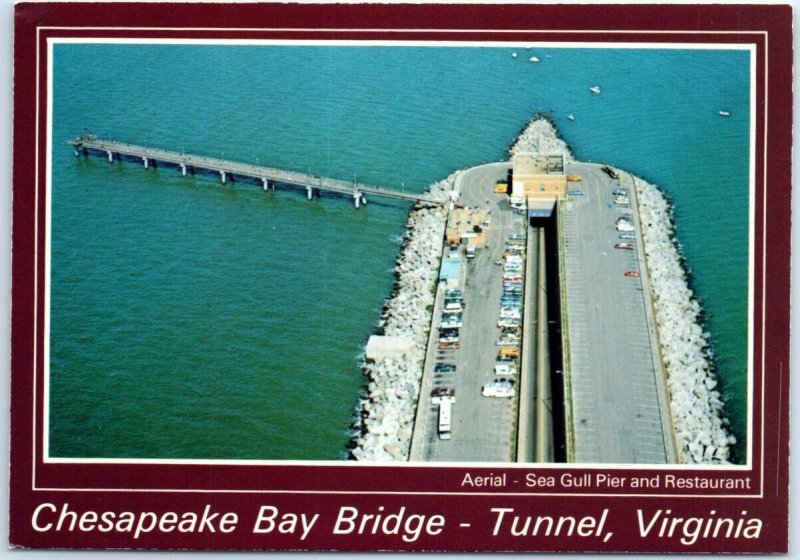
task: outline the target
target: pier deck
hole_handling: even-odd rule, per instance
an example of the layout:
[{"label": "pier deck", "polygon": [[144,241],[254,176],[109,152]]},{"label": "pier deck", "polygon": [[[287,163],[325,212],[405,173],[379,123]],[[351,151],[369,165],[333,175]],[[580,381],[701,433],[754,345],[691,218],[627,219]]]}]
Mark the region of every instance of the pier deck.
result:
[{"label": "pier deck", "polygon": [[264,189],[274,188],[275,183],[294,185],[305,187],[311,196],[313,190],[332,192],[353,197],[357,207],[365,200],[366,195],[385,197],[437,205],[445,204],[445,201],[427,195],[401,191],[336,179],[316,176],[300,172],[236,161],[167,150],[99,138],[89,134],[85,134],[68,142],[75,147],[76,154],[94,152],[105,153],[110,163],[123,156],[142,161],[145,168],[162,163],[170,164],[180,169],[183,175],[191,174],[200,170],[218,174],[222,183],[237,177],[245,177],[261,182]]}]

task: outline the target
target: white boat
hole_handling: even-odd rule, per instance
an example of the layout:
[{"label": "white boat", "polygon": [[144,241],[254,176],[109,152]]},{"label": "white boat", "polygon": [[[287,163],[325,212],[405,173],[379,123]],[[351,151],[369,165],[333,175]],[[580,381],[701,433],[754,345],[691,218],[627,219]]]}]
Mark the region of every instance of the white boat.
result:
[{"label": "white boat", "polygon": [[540,62],[540,60],[538,57],[534,56],[533,56],[529,58],[529,61],[536,63]]},{"label": "white boat", "polygon": [[518,56],[516,52],[513,52],[511,56],[512,56],[512,58],[516,59]]},{"label": "white boat", "polygon": [[574,115],[571,113],[569,114],[568,114],[566,118],[571,121],[574,121],[575,119]]},{"label": "white boat", "polygon": [[601,88],[598,86],[593,86],[589,88],[590,91],[595,94],[599,94],[601,92]]},{"label": "white boat", "polygon": [[728,111],[720,110],[719,113],[719,115],[724,117],[728,117],[732,114]]}]

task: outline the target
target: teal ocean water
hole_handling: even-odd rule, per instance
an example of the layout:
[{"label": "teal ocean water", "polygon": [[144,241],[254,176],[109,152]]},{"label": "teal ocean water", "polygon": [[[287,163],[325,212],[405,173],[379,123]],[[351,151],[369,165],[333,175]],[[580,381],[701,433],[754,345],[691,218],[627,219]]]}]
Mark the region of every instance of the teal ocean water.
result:
[{"label": "teal ocean water", "polygon": [[[55,44],[53,72],[50,411],[50,456],[59,457],[265,459],[330,460],[342,459],[361,384],[359,357],[394,281],[392,269],[409,206],[375,200],[357,212],[349,201],[324,198],[308,201],[300,193],[260,191],[255,185],[221,184],[208,177],[183,177],[173,169],[149,169],[130,162],[109,164],[102,158],[75,158],[66,141],[85,130],[124,141],[268,165],[416,191],[460,168],[500,159],[523,125],[537,112],[550,116],[579,159],[612,163],[659,185],[674,201],[677,234],[692,272],[692,285],[705,310],[741,461],[746,450],[749,89],[749,54],[722,50],[569,49],[285,46],[106,45]],[[588,91],[600,84],[600,96]]]}]

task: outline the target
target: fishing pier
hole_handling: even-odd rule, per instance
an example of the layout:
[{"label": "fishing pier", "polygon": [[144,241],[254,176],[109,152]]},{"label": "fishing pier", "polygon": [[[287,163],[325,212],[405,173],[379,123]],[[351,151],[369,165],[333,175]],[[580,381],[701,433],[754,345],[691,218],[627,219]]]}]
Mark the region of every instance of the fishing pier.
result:
[{"label": "fishing pier", "polygon": [[69,142],[74,148],[76,156],[87,155],[105,155],[109,163],[122,160],[141,161],[145,169],[166,165],[178,169],[183,176],[194,175],[200,172],[219,176],[220,183],[234,182],[238,179],[246,179],[261,185],[263,191],[274,190],[278,184],[295,186],[305,188],[308,199],[320,195],[322,191],[352,197],[356,209],[367,202],[366,196],[377,196],[405,200],[433,205],[443,205],[445,201],[428,195],[411,193],[353,182],[317,176],[300,172],[241,162],[120,142],[112,139],[101,139],[91,134],[85,133]]}]

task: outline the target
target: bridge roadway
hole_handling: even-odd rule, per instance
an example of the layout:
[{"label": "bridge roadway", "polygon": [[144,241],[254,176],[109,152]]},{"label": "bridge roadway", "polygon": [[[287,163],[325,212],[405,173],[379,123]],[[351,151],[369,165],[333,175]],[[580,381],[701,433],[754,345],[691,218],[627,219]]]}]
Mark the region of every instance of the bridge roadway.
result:
[{"label": "bridge roadway", "polygon": [[314,189],[348,195],[355,198],[357,207],[366,194],[438,205],[446,202],[428,195],[412,193],[363,184],[311,175],[299,172],[252,164],[149,147],[109,140],[100,139],[90,134],[85,134],[68,142],[75,147],[76,155],[92,151],[105,153],[110,163],[121,156],[141,159],[146,169],[152,163],[157,162],[171,164],[181,169],[183,174],[192,173],[196,170],[204,170],[219,174],[222,182],[237,176],[250,178],[261,182],[265,190],[275,183],[296,185]]}]

